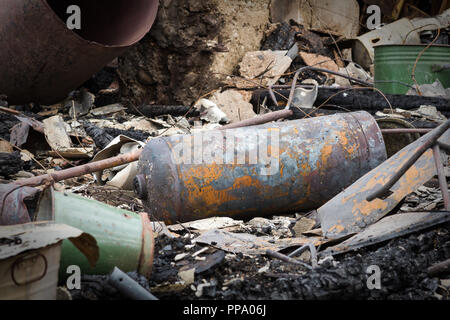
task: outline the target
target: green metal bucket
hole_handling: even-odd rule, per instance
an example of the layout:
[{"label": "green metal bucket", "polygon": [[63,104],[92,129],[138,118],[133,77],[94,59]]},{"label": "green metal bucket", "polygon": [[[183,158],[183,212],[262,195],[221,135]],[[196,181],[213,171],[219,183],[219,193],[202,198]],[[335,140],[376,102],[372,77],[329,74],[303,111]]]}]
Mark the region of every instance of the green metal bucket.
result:
[{"label": "green metal bucket", "polygon": [[85,198],[71,193],[57,192],[50,188],[42,194],[36,215],[36,221],[53,221],[75,227],[95,237],[99,250],[99,259],[95,267],[91,267],[87,259],[70,241],[64,240],[62,244],[60,280],[69,276],[66,272],[68,266],[73,265],[79,266],[82,274],[93,274],[98,275],[111,273],[115,266],[126,272],[137,271],[148,278],[150,278],[153,261],[154,240],[151,224],[146,213],[139,214],[116,208],[97,201]]},{"label": "green metal bucket", "polygon": [[[375,47],[375,81],[382,81],[380,82],[375,82],[375,87],[387,94],[405,94],[410,88],[397,82],[386,82],[392,80],[403,82],[412,85],[414,84],[411,76],[414,64],[420,52],[425,49],[426,45],[381,45]],[[446,45],[431,45],[423,54],[418,61],[415,73],[415,77],[419,85],[424,84],[430,84],[439,79],[445,88],[450,87],[450,71],[449,69],[438,72],[432,72],[432,66],[435,65],[441,66],[450,63],[450,46]]]}]

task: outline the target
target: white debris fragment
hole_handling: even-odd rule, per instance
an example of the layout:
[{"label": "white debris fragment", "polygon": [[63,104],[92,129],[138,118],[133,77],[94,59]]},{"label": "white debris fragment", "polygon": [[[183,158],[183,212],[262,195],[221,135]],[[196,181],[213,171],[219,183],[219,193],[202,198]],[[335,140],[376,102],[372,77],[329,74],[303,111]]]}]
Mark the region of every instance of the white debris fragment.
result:
[{"label": "white debris fragment", "polygon": [[[450,92],[447,88],[446,90],[438,78],[434,83],[430,84],[425,84],[419,85],[419,89],[423,97],[438,97],[450,99]],[[418,95],[418,93],[416,89],[415,88],[411,88],[407,93],[407,95]]]},{"label": "white debris fragment", "polygon": [[259,273],[263,273],[267,272],[270,268],[270,264],[268,261],[267,264],[259,269],[258,270],[257,272]]},{"label": "white debris fragment", "polygon": [[200,99],[196,105],[197,109],[199,109],[199,111],[201,115],[201,119],[211,123],[228,123],[229,121],[226,114],[213,102],[211,100],[205,99]]},{"label": "white debris fragment", "polygon": [[183,253],[179,254],[174,257],[174,261],[177,262],[185,258],[188,254],[186,253]]},{"label": "white debris fragment", "polygon": [[204,247],[206,248],[203,248],[193,254],[192,257],[195,257],[204,252],[208,250],[208,247]]}]

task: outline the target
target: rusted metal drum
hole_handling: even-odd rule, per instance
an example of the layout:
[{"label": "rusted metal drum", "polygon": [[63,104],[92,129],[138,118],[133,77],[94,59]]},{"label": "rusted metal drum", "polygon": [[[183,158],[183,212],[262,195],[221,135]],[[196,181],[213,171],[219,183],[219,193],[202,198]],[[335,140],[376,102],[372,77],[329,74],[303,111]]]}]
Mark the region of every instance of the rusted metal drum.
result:
[{"label": "rusted metal drum", "polygon": [[149,142],[144,149],[138,165],[138,174],[135,179],[135,191],[142,200],[148,213],[154,218],[169,223],[182,222],[214,216],[228,216],[247,219],[257,216],[292,213],[317,208],[362,176],[386,160],[386,150],[381,132],[374,118],[365,111],[300,120],[272,123],[238,129],[202,131],[193,134],[158,138]]},{"label": "rusted metal drum", "polygon": [[[0,0],[0,93],[7,95],[10,103],[38,102],[48,104],[63,100],[69,92],[76,88],[116,57],[142,38],[150,29],[156,17],[158,0],[37,0]],[[72,31],[65,24],[71,15],[66,12],[70,5],[78,5],[81,10],[81,29]]]}]

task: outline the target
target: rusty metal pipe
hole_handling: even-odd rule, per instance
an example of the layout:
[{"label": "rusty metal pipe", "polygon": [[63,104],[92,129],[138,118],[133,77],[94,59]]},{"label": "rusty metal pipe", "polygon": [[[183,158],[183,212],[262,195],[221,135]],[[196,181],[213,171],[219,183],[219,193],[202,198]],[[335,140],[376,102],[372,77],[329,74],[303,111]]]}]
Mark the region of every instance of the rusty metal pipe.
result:
[{"label": "rusty metal pipe", "polygon": [[437,144],[439,145],[440,149],[446,152],[446,153],[450,153],[450,144],[439,141],[438,142]]},{"label": "rusty metal pipe", "polygon": [[419,133],[427,133],[433,130],[434,129],[424,128],[401,128],[397,129],[381,129],[381,132],[384,134],[400,134]]},{"label": "rusty metal pipe", "polygon": [[270,256],[270,257],[278,259],[287,263],[290,263],[303,266],[304,267],[309,270],[312,270],[312,267],[305,263],[301,261],[285,255],[278,252],[267,249],[266,251],[266,255]]},{"label": "rusty metal pipe", "polygon": [[[150,29],[156,17],[159,0],[95,0],[0,0],[0,37],[1,41],[0,60],[0,92],[7,95],[9,103],[16,104],[35,102],[49,104],[57,102],[65,98],[69,92],[75,89],[105,65],[141,39]],[[66,13],[69,5],[78,5],[81,10],[81,30],[70,31],[65,22],[72,15]]]},{"label": "rusty metal pipe", "polygon": [[430,276],[434,277],[438,276],[442,274],[446,274],[450,272],[450,259],[448,259],[444,261],[433,265],[428,268],[427,271]]},{"label": "rusty metal pipe", "polygon": [[394,176],[391,177],[387,183],[379,188],[367,197],[366,200],[370,202],[371,201],[377,198],[381,198],[388,193],[388,192],[392,187],[421,156],[436,143],[439,138],[449,129],[450,125],[450,118],[448,120],[432,131],[428,133],[424,142],[399,169]]},{"label": "rusty metal pipe", "polygon": [[237,129],[203,131],[188,135],[155,138],[146,145],[140,158],[135,185],[136,192],[142,200],[147,213],[167,223],[184,222],[214,216],[230,216],[244,218],[296,212],[317,208],[362,176],[386,160],[386,152],[381,132],[374,118],[366,112],[355,112],[298,120],[273,123]]},{"label": "rusty metal pipe", "polygon": [[436,143],[433,147],[433,153],[438,177],[439,185],[441,190],[444,203],[444,206],[445,210],[450,211],[450,200],[448,187],[446,177],[444,171],[444,167],[441,160],[441,155],[439,146]]},{"label": "rusty metal pipe", "polygon": [[143,149],[141,149],[134,152],[121,155],[103,160],[89,163],[79,166],[31,178],[22,179],[14,182],[14,184],[25,186],[36,186],[41,185],[47,183],[57,182],[63,180],[88,174],[132,162],[137,161]]},{"label": "rusty metal pipe", "polygon": [[127,297],[133,300],[160,300],[157,298],[124,272],[118,268],[116,266],[113,271],[109,277],[108,282],[113,286],[120,292]]},{"label": "rusty metal pipe", "polygon": [[281,110],[272,112],[254,117],[253,118],[234,123],[229,124],[224,126],[219,129],[223,130],[243,127],[252,126],[263,124],[281,119],[284,119],[289,117],[293,115],[293,111],[292,110],[284,109],[285,110]]}]

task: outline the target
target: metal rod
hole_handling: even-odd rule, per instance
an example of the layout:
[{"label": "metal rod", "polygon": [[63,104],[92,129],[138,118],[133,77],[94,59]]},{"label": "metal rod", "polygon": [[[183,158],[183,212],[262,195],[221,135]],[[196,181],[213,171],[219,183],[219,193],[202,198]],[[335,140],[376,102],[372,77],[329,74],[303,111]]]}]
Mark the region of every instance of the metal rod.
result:
[{"label": "metal rod", "polygon": [[288,257],[294,257],[302,253],[306,250],[309,249],[311,257],[311,263],[313,268],[315,268],[318,266],[317,251],[314,245],[310,242],[295,250],[293,252],[288,255]]},{"label": "metal rod", "polygon": [[294,257],[301,254],[302,253],[307,249],[309,248],[308,244],[306,244],[298,248],[289,254],[288,257]]},{"label": "metal rod", "polygon": [[312,267],[305,263],[296,259],[292,258],[278,252],[277,252],[267,249],[266,251],[266,255],[267,255],[285,262],[295,264],[300,265],[310,270],[312,270]]},{"label": "metal rod", "polygon": [[289,117],[293,115],[293,111],[285,109],[283,110],[276,111],[261,115],[259,115],[253,118],[241,121],[236,123],[232,123],[219,128],[219,130],[223,130],[235,128],[251,126],[258,125],[285,118]]},{"label": "metal rod", "polygon": [[3,112],[15,115],[22,115],[19,111],[5,107],[1,107],[0,105],[0,111],[4,111]]},{"label": "metal rod", "polygon": [[436,264],[428,268],[428,274],[431,276],[437,276],[441,274],[445,274],[449,272],[450,272],[450,259],[448,259],[444,261]]},{"label": "metal rod", "polygon": [[381,129],[381,132],[384,134],[399,134],[418,133],[427,133],[433,130],[434,129],[426,128],[400,128],[396,129]]},{"label": "metal rod", "polygon": [[302,71],[306,69],[308,67],[306,67],[298,69],[294,75],[291,86],[290,92],[287,103],[285,108],[286,110],[290,109],[290,106],[292,102],[294,97],[294,93],[299,75]]},{"label": "metal rod", "polygon": [[441,150],[444,150],[445,152],[450,153],[450,145],[449,143],[445,143],[441,141],[438,141],[438,144]]},{"label": "metal rod", "polygon": [[125,273],[119,269],[120,268],[115,267],[109,278],[109,283],[113,286],[120,292],[127,297],[133,300],[160,300],[157,298],[139,284]]},{"label": "metal rod", "polygon": [[278,102],[274,93],[272,89],[272,86],[269,86],[268,88],[270,96],[275,105],[278,106]]},{"label": "metal rod", "polygon": [[332,74],[340,77],[345,78],[352,81],[357,82],[363,85],[365,85],[369,87],[373,87],[373,83],[369,82],[359,79],[341,73],[326,69],[314,67],[310,67],[309,69],[315,71]]},{"label": "metal rod", "polygon": [[376,190],[365,199],[369,202],[377,198],[383,197],[390,189],[406,172],[425,152],[433,146],[442,134],[449,129],[450,125],[450,118],[448,120],[432,131],[423,137],[428,137],[427,138],[422,145],[418,148],[395,174],[391,177],[387,183]]},{"label": "metal rod", "polygon": [[102,170],[137,161],[141,155],[142,149],[140,149],[134,152],[117,156],[99,161],[89,163],[79,166],[39,176],[15,181],[14,183],[23,186],[38,186],[47,183],[57,182],[63,180],[76,177],[95,172],[102,171]]},{"label": "metal rod", "polygon": [[450,209],[450,202],[448,186],[446,179],[446,177],[444,171],[444,167],[441,160],[441,155],[439,146],[436,144],[433,148],[433,153],[437,172],[439,183],[439,184],[441,190],[444,203],[444,206],[445,210],[449,211]]}]

